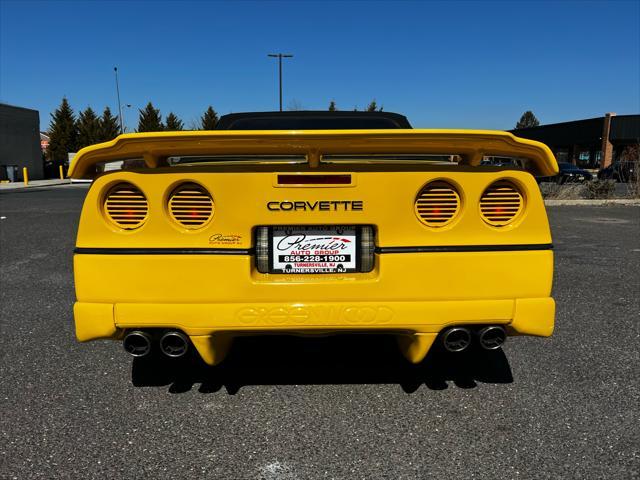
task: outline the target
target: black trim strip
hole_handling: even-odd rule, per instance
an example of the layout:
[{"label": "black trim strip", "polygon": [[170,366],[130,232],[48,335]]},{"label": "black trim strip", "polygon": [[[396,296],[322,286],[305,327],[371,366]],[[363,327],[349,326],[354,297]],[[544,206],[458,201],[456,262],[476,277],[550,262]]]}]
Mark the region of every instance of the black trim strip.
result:
[{"label": "black trim strip", "polygon": [[[219,248],[93,248],[75,247],[74,254],[96,254],[119,255],[239,255],[252,255],[256,252],[253,248],[247,249]],[[481,252],[504,251],[536,251],[553,249],[553,244],[547,244],[490,245],[464,245],[442,246],[416,246],[394,247],[375,247],[375,254],[401,253],[426,253],[449,252]]]},{"label": "black trim strip", "polygon": [[75,254],[96,254],[119,255],[173,255],[175,254],[182,255],[252,255],[255,249],[213,248],[87,248],[77,247],[73,250]]},{"label": "black trim strip", "polygon": [[553,249],[553,244],[528,244],[506,245],[464,245],[442,246],[417,246],[395,247],[376,247],[375,251],[377,254],[390,253],[408,253],[463,252],[481,252],[504,251],[515,251],[548,250]]}]

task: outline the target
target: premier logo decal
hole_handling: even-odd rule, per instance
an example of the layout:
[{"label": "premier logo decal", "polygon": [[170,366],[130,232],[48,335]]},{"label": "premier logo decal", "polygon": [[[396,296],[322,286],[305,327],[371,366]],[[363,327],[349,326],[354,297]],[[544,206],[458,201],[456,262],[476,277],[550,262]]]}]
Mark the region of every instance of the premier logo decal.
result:
[{"label": "premier logo decal", "polygon": [[364,208],[364,201],[360,200],[343,200],[339,201],[329,200],[312,202],[306,201],[271,201],[267,203],[268,210],[273,211],[362,211]]},{"label": "premier logo decal", "polygon": [[341,250],[346,250],[349,246],[346,244],[352,243],[350,239],[328,236],[324,237],[320,236],[309,237],[303,233],[298,235],[291,235],[283,237],[277,243],[276,248],[280,251],[291,251],[292,254],[305,254],[310,255],[312,249],[315,255],[322,254],[333,254],[337,253]]},{"label": "premier logo decal", "polygon": [[242,236],[238,234],[229,234],[215,233],[209,237],[209,243],[213,245],[240,245],[242,241]]}]

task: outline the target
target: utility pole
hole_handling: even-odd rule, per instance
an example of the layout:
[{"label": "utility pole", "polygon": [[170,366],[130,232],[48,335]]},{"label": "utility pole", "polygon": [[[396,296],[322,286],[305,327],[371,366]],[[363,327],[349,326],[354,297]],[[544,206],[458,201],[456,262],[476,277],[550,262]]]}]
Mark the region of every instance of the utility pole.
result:
[{"label": "utility pole", "polygon": [[279,66],[279,110],[282,111],[282,97],[283,99],[282,90],[282,58],[291,58],[294,56],[291,54],[287,54],[279,53],[277,54],[268,54],[268,57],[278,58]]},{"label": "utility pole", "polygon": [[117,94],[118,106],[119,113],[120,133],[123,134],[124,132],[124,125],[122,113],[122,109],[121,105],[119,89],[118,74],[118,68],[114,67]]}]

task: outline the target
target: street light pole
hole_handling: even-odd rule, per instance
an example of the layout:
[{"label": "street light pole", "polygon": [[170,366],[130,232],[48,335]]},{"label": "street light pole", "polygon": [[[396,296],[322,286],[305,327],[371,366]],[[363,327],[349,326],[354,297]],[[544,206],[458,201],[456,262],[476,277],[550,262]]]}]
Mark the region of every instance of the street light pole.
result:
[{"label": "street light pole", "polygon": [[277,53],[279,54],[268,54],[268,57],[278,58],[279,64],[279,110],[282,111],[282,58],[292,58],[294,55],[288,54]]},{"label": "street light pole", "polygon": [[124,112],[125,114],[127,108],[131,108],[133,106],[130,104],[125,104],[123,105],[122,106],[122,120],[123,132],[126,132],[126,117],[124,116]]},{"label": "street light pole", "polygon": [[124,128],[122,112],[119,89],[118,74],[118,68],[114,67],[117,94],[118,106],[119,113],[120,133],[123,134],[124,132]]}]

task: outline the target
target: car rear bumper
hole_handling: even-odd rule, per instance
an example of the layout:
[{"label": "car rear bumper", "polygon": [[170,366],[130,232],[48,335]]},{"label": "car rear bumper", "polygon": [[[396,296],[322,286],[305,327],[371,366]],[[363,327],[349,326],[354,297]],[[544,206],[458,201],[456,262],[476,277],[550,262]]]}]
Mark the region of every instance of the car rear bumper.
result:
[{"label": "car rear bumper", "polygon": [[348,332],[373,332],[398,334],[404,355],[411,361],[418,362],[423,359],[440,331],[451,325],[495,324],[504,325],[510,335],[550,336],[554,328],[555,303],[551,297],[497,300],[364,302],[308,302],[180,304],[152,303],[94,303],[76,302],[74,309],[77,339],[83,341],[104,338],[118,339],[126,329],[141,328],[179,329],[187,334],[205,362],[216,365],[223,357],[232,338],[239,335],[272,333],[317,334]]},{"label": "car rear bumper", "polygon": [[555,303],[550,297],[553,274],[553,252],[549,250],[510,251],[399,253],[377,254],[373,272],[315,275],[264,274],[257,272],[251,255],[148,255],[76,254],[74,260],[77,302],[75,308],[76,335],[80,341],[104,338],[119,339],[126,329],[178,329],[187,334],[205,361],[213,365],[222,358],[231,338],[238,335],[274,333],[319,334],[360,331],[398,334],[404,355],[415,363],[422,359],[440,331],[448,326],[466,324],[499,324],[507,326],[508,334],[548,336],[553,332]]}]

